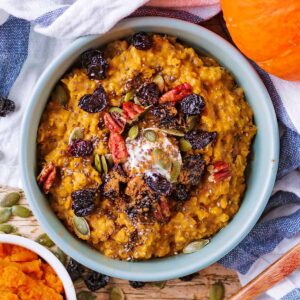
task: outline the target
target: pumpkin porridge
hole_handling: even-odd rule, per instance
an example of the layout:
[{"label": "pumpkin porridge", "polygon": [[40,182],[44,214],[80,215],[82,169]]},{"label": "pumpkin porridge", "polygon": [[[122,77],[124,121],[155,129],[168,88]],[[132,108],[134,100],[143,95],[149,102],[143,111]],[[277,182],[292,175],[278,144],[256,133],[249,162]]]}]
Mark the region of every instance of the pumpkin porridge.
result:
[{"label": "pumpkin porridge", "polygon": [[245,170],[252,140],[256,131],[253,121],[253,114],[244,97],[243,91],[235,82],[230,73],[210,57],[200,56],[191,48],[181,44],[173,37],[139,32],[125,40],[114,41],[101,50],[90,50],[82,54],[79,61],[60,81],[53,91],[41,119],[38,134],[38,160],[41,170],[37,180],[44,193],[48,195],[53,210],[72,232],[109,257],[124,260],[140,260],[177,254],[195,241],[207,241],[230,221],[239,208],[245,188]]}]

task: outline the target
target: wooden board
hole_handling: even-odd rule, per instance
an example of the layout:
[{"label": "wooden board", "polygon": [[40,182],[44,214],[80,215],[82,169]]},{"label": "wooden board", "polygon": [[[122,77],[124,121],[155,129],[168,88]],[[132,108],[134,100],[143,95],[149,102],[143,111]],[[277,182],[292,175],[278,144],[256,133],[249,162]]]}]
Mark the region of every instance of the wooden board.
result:
[{"label": "wooden board", "polygon": [[[163,290],[149,284],[140,289],[135,289],[130,286],[126,280],[111,278],[110,283],[107,287],[101,289],[96,293],[97,297],[97,300],[109,299],[109,291],[112,286],[119,286],[124,291],[127,300],[148,299],[146,300],[159,299],[163,300],[167,299],[171,300],[172,299],[176,300],[183,299],[187,300],[194,299],[209,299],[209,290],[211,285],[218,280],[222,281],[225,287],[225,292],[226,298],[229,297],[235,293],[240,289],[240,284],[237,276],[234,271],[226,269],[217,263],[205,269],[200,271],[196,277],[191,282],[185,282],[177,279],[168,281]],[[15,216],[8,222],[17,228],[17,232],[31,239],[35,239],[40,234],[44,232],[38,223],[34,216],[24,219]],[[0,186],[0,194],[12,191],[20,191],[22,196],[20,204],[28,206],[28,203],[22,191],[18,189],[8,187]],[[75,285],[77,292],[81,290],[87,290],[83,281],[78,281]]]}]

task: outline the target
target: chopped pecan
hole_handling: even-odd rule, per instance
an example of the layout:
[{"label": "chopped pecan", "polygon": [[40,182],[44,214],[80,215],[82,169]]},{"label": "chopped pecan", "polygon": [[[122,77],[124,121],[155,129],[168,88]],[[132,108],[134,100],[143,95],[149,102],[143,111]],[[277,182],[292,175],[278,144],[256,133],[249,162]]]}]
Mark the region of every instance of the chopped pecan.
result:
[{"label": "chopped pecan", "polygon": [[224,161],[217,161],[212,164],[207,168],[210,174],[209,178],[208,176],[208,181],[211,182],[215,183],[226,180],[226,179],[230,179],[231,176],[231,172],[229,164]]},{"label": "chopped pecan", "polygon": [[125,121],[122,116],[118,113],[113,113],[111,114],[106,112],[103,117],[105,125],[111,132],[114,132],[120,134],[124,131],[125,127]]},{"label": "chopped pecan", "polygon": [[127,147],[126,149],[126,144],[123,138],[120,134],[115,132],[111,132],[110,135],[108,144],[114,163],[117,164],[125,162],[128,156]]},{"label": "chopped pecan", "polygon": [[127,101],[129,102],[124,102],[122,107],[123,109],[123,115],[128,122],[131,122],[137,119],[140,115],[140,114],[144,112],[145,110],[142,106],[132,103],[134,102]]},{"label": "chopped pecan", "polygon": [[53,185],[56,178],[56,168],[53,162],[50,162],[44,166],[41,172],[38,176],[37,179],[37,181],[39,185],[42,189],[45,194],[48,194],[50,189]]},{"label": "chopped pecan", "polygon": [[159,102],[160,104],[168,102],[176,102],[181,100],[192,93],[192,88],[190,84],[188,83],[184,83],[177,86],[171,90],[167,92],[160,97]]}]

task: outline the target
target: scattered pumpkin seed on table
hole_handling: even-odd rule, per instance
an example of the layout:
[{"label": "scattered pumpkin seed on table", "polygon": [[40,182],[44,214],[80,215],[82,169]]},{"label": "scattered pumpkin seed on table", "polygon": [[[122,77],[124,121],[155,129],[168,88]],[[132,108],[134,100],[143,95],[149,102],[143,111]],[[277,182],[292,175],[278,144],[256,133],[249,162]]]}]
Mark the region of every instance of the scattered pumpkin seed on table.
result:
[{"label": "scattered pumpkin seed on table", "polygon": [[101,162],[99,154],[95,154],[94,160],[94,164],[96,169],[100,174],[102,171],[102,169]]},{"label": "scattered pumpkin seed on table", "polygon": [[28,208],[24,206],[20,205],[14,205],[12,208],[12,213],[15,217],[16,216],[23,218],[27,218],[31,216],[32,214],[31,210]]},{"label": "scattered pumpkin seed on table", "polygon": [[157,141],[156,140],[157,135],[156,135],[155,131],[151,130],[147,130],[144,132],[144,136],[148,141],[153,142]]},{"label": "scattered pumpkin seed on table", "polygon": [[58,247],[56,251],[52,251],[53,254],[60,260],[63,265],[66,265],[67,259],[67,255],[60,249]]},{"label": "scattered pumpkin seed on table", "polygon": [[0,196],[0,206],[3,207],[12,207],[14,205],[18,204],[18,203],[20,199],[20,193],[18,192],[10,192],[12,193],[7,193]]},{"label": "scattered pumpkin seed on table", "polygon": [[224,299],[224,295],[225,291],[223,283],[220,281],[218,281],[211,286],[210,291],[210,300],[222,300]]},{"label": "scattered pumpkin seed on table", "polygon": [[0,231],[6,234],[9,234],[15,231],[16,230],[15,227],[10,224],[0,224]]},{"label": "scattered pumpkin seed on table", "polygon": [[96,299],[96,294],[95,296],[92,292],[88,291],[81,291],[75,296],[77,296],[77,300],[92,300]]},{"label": "scattered pumpkin seed on table", "polygon": [[84,217],[80,217],[74,216],[73,219],[74,230],[77,235],[81,238],[85,240],[87,240],[90,236],[90,229],[88,224]]},{"label": "scattered pumpkin seed on table", "polygon": [[139,132],[139,129],[137,125],[135,125],[131,127],[128,132],[128,136],[130,139],[134,139],[138,136]]},{"label": "scattered pumpkin seed on table", "polygon": [[110,294],[109,299],[112,300],[125,300],[125,296],[121,288],[117,287],[113,287],[110,292]]},{"label": "scattered pumpkin seed on table", "polygon": [[44,233],[40,235],[36,238],[36,242],[37,242],[42,245],[46,247],[50,248],[55,245],[54,243],[46,233]]},{"label": "scattered pumpkin seed on table", "polygon": [[208,239],[203,239],[201,240],[200,240],[192,242],[185,247],[184,248],[182,252],[186,254],[194,253],[195,252],[201,249],[209,243],[211,241]]},{"label": "scattered pumpkin seed on table", "polygon": [[69,138],[69,143],[71,143],[71,141],[78,140],[78,139],[82,139],[83,137],[83,130],[84,132],[83,128],[77,127],[75,127],[72,131]]},{"label": "scattered pumpkin seed on table", "polygon": [[180,150],[184,152],[187,152],[191,150],[192,148],[192,144],[191,146],[190,142],[183,138],[182,137],[179,141]]},{"label": "scattered pumpkin seed on table", "polygon": [[101,155],[101,159],[102,167],[104,174],[107,174],[108,172],[108,167],[107,162],[105,156],[106,155]]},{"label": "scattered pumpkin seed on table", "polygon": [[5,208],[0,208],[0,224],[4,223],[8,221],[12,215],[12,209],[8,207],[3,207]]}]

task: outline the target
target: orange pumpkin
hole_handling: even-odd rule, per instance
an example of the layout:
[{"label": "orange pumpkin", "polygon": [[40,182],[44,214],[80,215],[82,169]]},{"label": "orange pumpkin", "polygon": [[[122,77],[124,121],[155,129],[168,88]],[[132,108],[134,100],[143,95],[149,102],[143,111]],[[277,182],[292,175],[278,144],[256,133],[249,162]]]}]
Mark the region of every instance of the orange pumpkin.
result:
[{"label": "orange pumpkin", "polygon": [[268,72],[286,80],[300,80],[300,0],[221,0],[221,4],[226,24],[233,40],[239,49],[247,56],[253,60],[261,67]]}]

